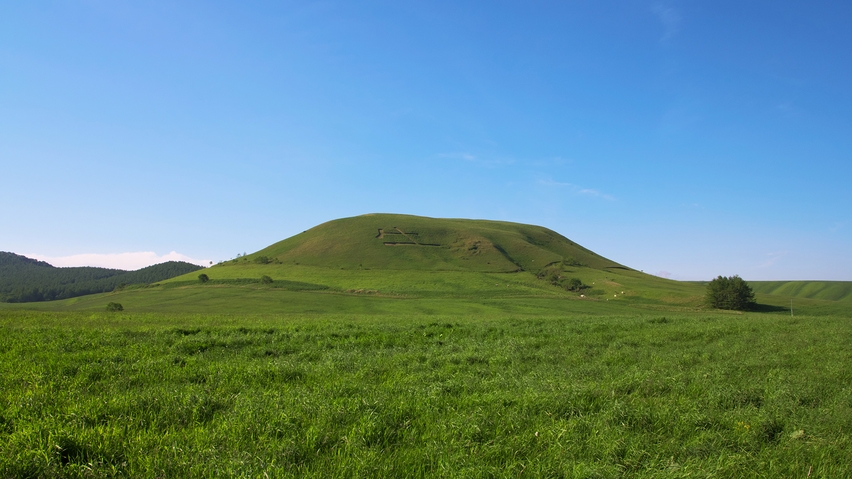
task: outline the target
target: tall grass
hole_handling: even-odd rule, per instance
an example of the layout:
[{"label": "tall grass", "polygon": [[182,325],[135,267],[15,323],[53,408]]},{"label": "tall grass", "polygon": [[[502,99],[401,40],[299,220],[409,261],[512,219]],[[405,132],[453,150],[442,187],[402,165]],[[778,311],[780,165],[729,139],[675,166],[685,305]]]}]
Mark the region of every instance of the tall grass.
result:
[{"label": "tall grass", "polygon": [[587,316],[479,315],[242,315],[221,315],[48,313],[0,311],[0,477],[376,477],[806,477],[849,477],[852,419],[851,326],[846,318],[745,314]]}]

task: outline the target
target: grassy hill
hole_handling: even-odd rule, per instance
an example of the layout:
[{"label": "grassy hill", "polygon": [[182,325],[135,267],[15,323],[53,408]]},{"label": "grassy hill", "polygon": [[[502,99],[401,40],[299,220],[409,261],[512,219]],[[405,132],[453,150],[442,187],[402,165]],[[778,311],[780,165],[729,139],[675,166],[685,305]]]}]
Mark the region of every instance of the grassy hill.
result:
[{"label": "grassy hill", "polygon": [[[335,314],[348,312],[403,315],[412,311],[434,314],[455,314],[507,312],[537,314],[547,313],[630,314],[652,311],[703,311],[704,284],[697,282],[678,282],[644,274],[600,255],[547,228],[499,221],[430,218],[404,215],[372,214],[330,221],[251,254],[230,260],[204,270],[210,281],[201,283],[196,270],[170,279],[129,287],[121,291],[26,307],[49,310],[100,310],[109,302],[119,302],[129,311],[152,312],[282,313]],[[846,311],[852,283],[833,282],[754,282],[753,286],[762,311],[788,310],[791,294],[798,298],[795,310],[810,314],[827,315]],[[272,279],[269,283],[260,282],[263,276]]]},{"label": "grassy hill", "polygon": [[265,257],[283,263],[351,269],[417,270],[426,271],[470,271],[489,272],[538,271],[547,266],[563,262],[575,265],[583,265],[598,269],[624,267],[581,246],[553,231],[543,227],[496,221],[455,219],[439,219],[395,214],[371,214],[328,222],[270,246],[242,259],[250,261]]},{"label": "grassy hill", "polygon": [[[403,299],[450,298],[476,300],[519,298],[537,298],[555,300],[583,300],[593,302],[631,301],[635,305],[665,304],[669,306],[694,308],[700,306],[702,287],[646,275],[600,255],[547,228],[506,222],[456,219],[440,219],[403,215],[371,214],[328,222],[251,254],[221,263],[204,271],[212,281],[200,285],[196,274],[187,274],[161,283],[158,287],[188,290],[203,288],[293,291],[329,295],[351,295]],[[264,286],[259,279],[268,275],[274,281]]]},{"label": "grassy hill", "polygon": [[[545,228],[489,221],[443,220],[395,215],[370,215],[329,222],[257,252],[204,270],[207,282],[195,271],[172,279],[58,301],[0,305],[0,477],[640,477],[849,477],[852,418],[850,376],[852,325],[843,283],[830,287],[755,284],[760,308],[751,312],[708,310],[701,304],[706,284],[665,280],[619,265]],[[125,311],[106,312],[107,302],[122,302]],[[790,297],[770,293],[797,294],[794,317],[789,311]]]},{"label": "grassy hill", "polygon": [[757,282],[749,282],[755,292],[789,298],[801,298],[837,301],[852,302],[852,282],[838,281],[759,281]]},{"label": "grassy hill", "polygon": [[[402,314],[409,308],[427,312],[513,311],[517,312],[620,311],[624,308],[700,310],[703,288],[695,284],[672,281],[641,273],[600,255],[547,228],[499,221],[430,218],[404,215],[372,214],[331,221],[252,253],[203,270],[210,280],[201,284],[196,271],[167,280],[128,288],[124,291],[44,305],[37,309],[102,309],[108,301],[120,302],[131,311],[293,312],[326,313],[357,311]],[[267,285],[260,281],[263,275],[273,279]]]}]

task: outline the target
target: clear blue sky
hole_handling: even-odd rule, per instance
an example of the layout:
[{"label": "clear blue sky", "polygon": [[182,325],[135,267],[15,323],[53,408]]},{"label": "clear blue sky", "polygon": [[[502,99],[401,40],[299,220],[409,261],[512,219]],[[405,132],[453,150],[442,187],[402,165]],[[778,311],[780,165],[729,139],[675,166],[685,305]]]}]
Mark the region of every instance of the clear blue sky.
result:
[{"label": "clear blue sky", "polygon": [[150,252],[217,261],[254,251],[330,219],[373,212],[504,220],[544,225],[609,258],[643,271],[689,281],[736,273],[747,279],[852,279],[852,2],[719,1],[403,2],[142,2],[92,1],[4,2],[0,17],[0,250],[54,258],[75,255]]}]

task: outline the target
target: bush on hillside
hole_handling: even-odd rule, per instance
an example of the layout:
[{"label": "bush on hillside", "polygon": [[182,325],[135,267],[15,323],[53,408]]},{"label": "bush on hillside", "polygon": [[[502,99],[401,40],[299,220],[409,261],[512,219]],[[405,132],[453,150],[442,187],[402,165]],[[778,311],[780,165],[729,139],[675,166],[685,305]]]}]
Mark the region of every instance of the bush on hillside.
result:
[{"label": "bush on hillside", "polygon": [[736,275],[729,277],[719,276],[710,282],[707,287],[706,300],[709,306],[719,309],[736,310],[741,311],[751,309],[755,304],[755,299],[753,290],[743,279]]},{"label": "bush on hillside", "polygon": [[565,289],[569,291],[578,292],[590,287],[584,284],[583,284],[581,280],[577,278],[572,278],[565,282]]},{"label": "bush on hillside", "polygon": [[561,274],[562,272],[561,268],[554,268],[552,267],[539,271],[536,278],[548,281],[553,285],[558,285],[562,278]]},{"label": "bush on hillside", "polygon": [[566,258],[563,258],[562,262],[563,266],[570,267],[578,267],[585,266],[585,265],[572,256],[570,256]]},{"label": "bush on hillside", "polygon": [[109,302],[106,307],[106,310],[112,312],[123,311],[123,307],[120,303],[114,302]]},{"label": "bush on hillside", "polygon": [[261,283],[266,284],[270,284],[274,281],[273,280],[270,276],[264,275],[261,278]]},{"label": "bush on hillside", "polygon": [[198,278],[200,282],[205,283],[209,281],[209,276],[203,273],[199,275]]}]

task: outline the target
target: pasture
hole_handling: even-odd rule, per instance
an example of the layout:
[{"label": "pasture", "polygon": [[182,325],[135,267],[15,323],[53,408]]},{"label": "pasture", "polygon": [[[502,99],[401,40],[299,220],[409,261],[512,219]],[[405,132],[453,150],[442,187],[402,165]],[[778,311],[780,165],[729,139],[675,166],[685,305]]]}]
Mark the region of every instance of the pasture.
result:
[{"label": "pasture", "polygon": [[[851,328],[848,315],[797,316],[781,313],[660,312],[651,310],[594,314],[519,306],[507,312],[498,307],[453,305],[436,299],[433,312],[401,312],[404,307],[356,308],[354,313],[312,312],[266,314],[61,312],[1,309],[0,321],[0,477],[807,477],[849,477],[852,421]],[[381,298],[354,298],[365,303],[391,301]]]},{"label": "pasture", "polygon": [[[367,215],[327,223],[258,251],[205,269],[203,282],[195,272],[152,284],[130,285],[112,292],[49,302],[0,305],[0,478],[37,477],[460,477],[630,478],[635,477],[849,477],[852,445],[852,332],[848,283],[766,284],[758,286],[756,312],[711,311],[704,306],[704,284],[665,280],[616,264],[545,228],[501,222],[433,219],[398,215]],[[123,312],[106,312],[109,303],[121,303]]]}]

